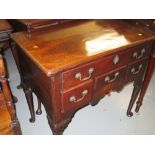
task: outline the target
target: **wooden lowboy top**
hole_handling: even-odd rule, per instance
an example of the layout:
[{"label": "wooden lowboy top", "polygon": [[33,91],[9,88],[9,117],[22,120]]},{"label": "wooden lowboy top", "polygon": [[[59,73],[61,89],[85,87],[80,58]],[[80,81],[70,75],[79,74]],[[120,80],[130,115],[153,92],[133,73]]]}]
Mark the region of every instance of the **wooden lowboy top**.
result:
[{"label": "wooden lowboy top", "polygon": [[33,35],[29,35],[25,32],[18,32],[11,35],[12,38],[25,53],[27,55],[49,76],[65,69],[72,68],[70,67],[75,66],[84,62],[88,62],[97,58],[107,55],[111,54],[119,50],[123,50],[130,47],[134,47],[134,46],[145,42],[150,41],[155,39],[155,35],[152,33],[140,28],[136,28],[136,27],[126,22],[119,20],[84,20],[80,21],[75,21],[70,23],[66,23],[62,25],[58,25],[56,28],[49,31],[45,33],[41,32],[37,34]]},{"label": "wooden lowboy top", "polygon": [[12,31],[12,27],[11,26],[6,20],[2,19],[0,19],[0,33],[7,32],[8,32]]}]

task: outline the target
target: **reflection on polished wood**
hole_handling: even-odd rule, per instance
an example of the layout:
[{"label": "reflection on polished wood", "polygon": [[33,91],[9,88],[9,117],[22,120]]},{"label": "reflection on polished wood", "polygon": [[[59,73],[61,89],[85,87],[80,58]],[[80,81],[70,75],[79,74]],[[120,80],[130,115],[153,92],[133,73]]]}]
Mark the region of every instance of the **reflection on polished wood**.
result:
[{"label": "reflection on polished wood", "polygon": [[[94,105],[110,91],[119,91],[129,82],[134,82],[134,89],[127,112],[127,116],[132,116],[131,110],[140,90],[147,66],[151,53],[152,43],[155,38],[155,35],[145,30],[132,25],[124,21],[118,20],[75,20],[71,22],[67,22],[52,29],[46,33],[42,31],[32,35],[30,35],[26,32],[17,32],[12,35],[12,39],[15,43],[16,53],[17,53],[21,71],[21,75],[22,81],[28,90],[32,90],[36,94],[40,101],[45,107],[49,124],[54,134],[61,134],[71,120],[77,110],[89,104]],[[33,106],[33,100],[27,99],[29,104]],[[34,110],[31,109],[31,114],[34,114]]]},{"label": "reflection on polished wood", "polygon": [[86,45],[86,49],[88,54],[88,56],[103,52],[109,50],[117,48],[121,46],[124,46],[128,44],[128,42],[125,38],[125,37],[120,35],[115,32],[111,32],[106,35],[102,35],[90,40],[86,40],[85,45]]}]

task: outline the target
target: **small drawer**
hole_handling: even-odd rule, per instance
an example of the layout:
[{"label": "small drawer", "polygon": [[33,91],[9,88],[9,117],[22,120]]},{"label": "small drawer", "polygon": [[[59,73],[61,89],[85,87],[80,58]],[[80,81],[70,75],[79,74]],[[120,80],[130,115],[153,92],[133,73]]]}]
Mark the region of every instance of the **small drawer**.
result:
[{"label": "small drawer", "polygon": [[151,44],[145,44],[131,49],[129,50],[129,54],[130,60],[129,61],[131,62],[138,61],[145,58],[150,54],[151,48]]},{"label": "small drawer", "polygon": [[63,112],[67,112],[68,111],[77,109],[83,106],[88,104],[90,101],[92,97],[93,81],[94,80],[88,80],[90,81],[83,83],[85,84],[79,85],[79,86],[72,89],[68,91],[62,93],[62,107],[61,111]]},{"label": "small drawer", "polygon": [[92,63],[90,64],[84,65],[80,67],[78,67],[74,69],[67,71],[62,74],[62,77],[63,89],[69,89],[78,85],[91,79],[96,75],[97,67],[95,64],[96,63]]},{"label": "small drawer", "polygon": [[112,85],[119,82],[117,81],[121,82],[123,81],[119,81],[124,78],[125,78],[126,71],[126,67],[124,67],[118,70],[113,71],[107,74],[102,75],[96,78],[96,89],[99,89],[101,87],[105,87],[105,86],[107,87],[103,89],[106,89],[108,88],[108,90],[114,86]]},{"label": "small drawer", "polygon": [[93,78],[99,75],[106,73],[110,71],[126,65],[127,63],[128,57],[128,53],[126,52],[119,52],[116,54],[112,54],[114,55],[107,56],[102,59],[98,60],[100,61],[95,61],[91,63],[84,65],[81,66],[71,70],[67,71],[62,74],[63,84],[63,89],[68,89],[77,85],[83,82]]},{"label": "small drawer", "polygon": [[138,62],[131,65],[129,65],[128,73],[127,76],[127,80],[128,82],[137,80],[143,78],[143,75],[147,65],[148,59],[144,59],[144,60]]},{"label": "small drawer", "polygon": [[127,68],[125,67],[122,68],[118,70],[113,71],[107,74],[102,75],[96,78],[96,85],[95,90],[96,88],[95,93],[97,95],[94,95],[98,98],[101,98],[99,97],[106,95],[104,94],[112,90],[119,89],[120,86],[124,84],[124,81],[126,76],[126,72]]}]

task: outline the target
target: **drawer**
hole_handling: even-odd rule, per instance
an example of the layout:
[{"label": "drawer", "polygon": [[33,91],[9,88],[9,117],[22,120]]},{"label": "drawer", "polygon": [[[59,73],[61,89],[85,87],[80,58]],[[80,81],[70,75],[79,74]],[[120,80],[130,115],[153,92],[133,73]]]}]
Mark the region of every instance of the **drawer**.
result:
[{"label": "drawer", "polygon": [[88,104],[90,101],[92,97],[93,84],[93,80],[88,80],[90,81],[83,83],[85,84],[79,85],[79,86],[72,89],[68,91],[62,93],[62,107],[61,111],[64,112],[68,112],[68,111],[77,109],[83,106]]},{"label": "drawer", "polygon": [[93,78],[99,75],[106,73],[110,71],[126,65],[128,60],[128,53],[126,52],[118,52],[118,54],[111,55],[97,61],[95,61],[91,63],[84,65],[81,66],[71,70],[67,71],[63,73],[62,72],[62,77],[63,89],[67,89],[75,86],[83,82]]},{"label": "drawer", "polygon": [[149,43],[150,44],[146,44],[133,48],[129,49],[129,62],[139,61],[139,60],[143,59],[149,55],[151,50],[151,44]]},{"label": "drawer", "polygon": [[96,83],[95,90],[96,88],[95,93],[95,97],[100,98],[100,97],[105,95],[108,92],[112,90],[119,89],[121,85],[122,86],[123,85],[125,81],[126,73],[127,68],[125,67],[118,69],[114,71],[110,72],[107,74],[102,75],[96,78]]},{"label": "drawer", "polygon": [[143,77],[143,75],[147,65],[148,59],[144,59],[144,60],[138,62],[131,65],[129,65],[129,67],[127,75],[127,80],[128,82],[137,80],[141,80]]}]

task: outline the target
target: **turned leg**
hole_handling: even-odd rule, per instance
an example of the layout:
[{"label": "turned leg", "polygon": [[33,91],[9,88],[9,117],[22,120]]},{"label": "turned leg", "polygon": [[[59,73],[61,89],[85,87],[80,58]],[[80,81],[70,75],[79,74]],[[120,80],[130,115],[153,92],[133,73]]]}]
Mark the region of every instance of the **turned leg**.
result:
[{"label": "turned leg", "polygon": [[2,94],[4,95],[2,95],[5,99],[7,108],[11,118],[11,124],[12,128],[16,129],[15,130],[15,134],[21,134],[20,125],[18,121],[17,115],[16,114],[16,110],[15,106],[13,102],[11,90],[9,86],[8,79],[6,76],[6,69],[4,65],[4,62],[1,56],[0,57],[0,77],[1,91],[3,92]]},{"label": "turned leg", "polygon": [[38,103],[38,107],[36,113],[37,115],[41,115],[42,114],[41,105],[41,101],[37,96]]},{"label": "turned leg", "polygon": [[140,84],[136,84],[135,82],[134,87],[131,99],[130,98],[130,102],[127,110],[127,115],[128,117],[132,117],[133,115],[133,113],[131,111],[136,99],[137,99],[138,93],[139,95],[140,88]]},{"label": "turned leg", "polygon": [[140,94],[138,99],[137,104],[135,111],[136,112],[138,112],[142,104],[143,99],[147,89],[153,73],[155,66],[155,53],[153,57],[153,54],[149,62],[145,76],[144,81],[142,84],[142,86]]},{"label": "turned leg", "polygon": [[[17,103],[18,101],[17,97],[12,94],[12,91],[10,91],[11,96],[12,100],[13,103]],[[6,71],[6,75],[5,75],[8,81],[10,81],[8,75],[9,77],[7,69],[7,67],[5,73]],[[6,64],[7,64],[5,59],[2,55],[3,59],[3,63]],[[10,86],[8,84],[9,90],[11,90]]]},{"label": "turned leg", "polygon": [[32,90],[29,88],[23,88],[26,98],[30,112],[31,116],[32,117],[28,120],[32,123],[35,122],[35,118],[34,105],[33,101]]}]

